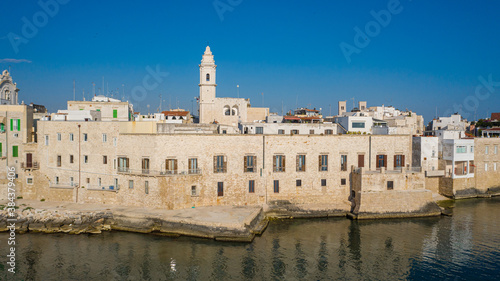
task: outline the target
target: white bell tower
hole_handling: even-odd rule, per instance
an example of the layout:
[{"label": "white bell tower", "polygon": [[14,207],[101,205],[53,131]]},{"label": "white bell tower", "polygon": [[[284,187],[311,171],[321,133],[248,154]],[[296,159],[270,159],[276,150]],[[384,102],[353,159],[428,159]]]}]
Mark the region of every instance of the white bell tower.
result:
[{"label": "white bell tower", "polygon": [[215,115],[214,109],[215,111],[216,83],[216,68],[215,61],[209,46],[207,46],[200,65],[199,64],[200,72],[200,82],[199,86],[200,88],[199,105],[200,103],[199,122],[202,123],[210,123],[214,121]]}]

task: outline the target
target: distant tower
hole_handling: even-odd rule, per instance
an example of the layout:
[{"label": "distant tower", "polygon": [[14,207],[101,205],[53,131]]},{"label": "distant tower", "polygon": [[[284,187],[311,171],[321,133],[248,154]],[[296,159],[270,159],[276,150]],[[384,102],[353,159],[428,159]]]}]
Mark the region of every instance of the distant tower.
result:
[{"label": "distant tower", "polygon": [[216,68],[215,61],[209,46],[207,46],[202,58],[201,63],[199,66],[200,70],[200,98],[199,105],[200,103],[199,122],[202,123],[210,123],[214,121],[215,114],[214,109],[215,111],[216,83]]},{"label": "distant tower", "polygon": [[365,111],[367,108],[367,102],[365,101],[359,101],[358,103],[358,107],[360,111]]},{"label": "distant tower", "polygon": [[13,82],[12,78],[7,70],[3,70],[2,75],[0,77],[0,103],[3,105],[15,105],[19,104],[18,101],[18,93],[19,89],[17,88],[17,84]]},{"label": "distant tower", "polygon": [[339,116],[343,115],[346,111],[346,101],[339,101],[338,104],[338,116]]}]

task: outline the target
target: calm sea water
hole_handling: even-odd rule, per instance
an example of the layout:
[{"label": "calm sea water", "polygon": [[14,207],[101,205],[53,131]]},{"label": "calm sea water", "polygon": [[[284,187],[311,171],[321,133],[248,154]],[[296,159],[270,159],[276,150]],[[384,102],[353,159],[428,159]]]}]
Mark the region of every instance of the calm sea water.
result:
[{"label": "calm sea water", "polygon": [[185,237],[176,238],[120,232],[111,232],[95,235],[37,234],[17,235],[17,273],[12,275],[6,271],[7,233],[0,234],[0,280],[333,280],[337,279],[364,280],[500,280],[500,198],[456,201],[453,217],[365,221],[352,221],[345,219],[290,220],[272,222],[264,234],[250,243],[231,243]]}]

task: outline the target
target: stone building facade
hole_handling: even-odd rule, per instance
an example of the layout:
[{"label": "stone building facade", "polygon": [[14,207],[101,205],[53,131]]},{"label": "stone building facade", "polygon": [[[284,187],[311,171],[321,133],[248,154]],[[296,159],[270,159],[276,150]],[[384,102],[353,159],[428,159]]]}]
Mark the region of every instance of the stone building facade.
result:
[{"label": "stone building facade", "polygon": [[27,171],[23,183],[34,182],[34,184],[23,184],[23,196],[30,199],[90,203],[100,203],[172,209],[217,205],[259,205],[279,201],[287,201],[293,204],[325,204],[340,210],[351,210],[351,166],[362,167],[367,171],[388,170],[400,170],[408,167],[412,157],[410,136],[316,135],[248,135],[135,133],[123,122],[73,122],[39,121],[38,144],[34,145],[36,160],[40,162],[40,169]]}]

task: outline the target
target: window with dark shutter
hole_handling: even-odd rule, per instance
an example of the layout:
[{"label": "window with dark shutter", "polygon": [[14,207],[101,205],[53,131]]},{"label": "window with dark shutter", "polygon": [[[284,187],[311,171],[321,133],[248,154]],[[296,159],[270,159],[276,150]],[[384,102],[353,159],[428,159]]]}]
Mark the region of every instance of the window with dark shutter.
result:
[{"label": "window with dark shutter", "polygon": [[341,155],[341,171],[347,171],[347,155]]},{"label": "window with dark shutter", "polygon": [[364,167],[364,163],[365,155],[359,154],[358,157],[358,167]]},{"label": "window with dark shutter", "polygon": [[224,196],[224,191],[223,182],[218,182],[218,184],[217,193],[219,197]]},{"label": "window with dark shutter", "polygon": [[255,180],[250,180],[249,183],[249,193],[254,193],[255,191]]},{"label": "window with dark shutter", "polygon": [[227,170],[227,157],[222,155],[217,155],[219,156],[214,156],[214,173],[225,173]]},{"label": "window with dark shutter", "polygon": [[305,172],[306,166],[306,155],[297,155],[296,160],[296,171],[301,172]]},{"label": "window with dark shutter", "polygon": [[393,190],[394,186],[394,185],[393,181],[387,181],[387,190]]},{"label": "window with dark shutter", "polygon": [[376,168],[379,169],[382,167],[387,168],[387,155],[377,155],[376,160]]},{"label": "window with dark shutter", "polygon": [[318,159],[319,165],[319,171],[328,171],[328,155],[320,155]]}]

